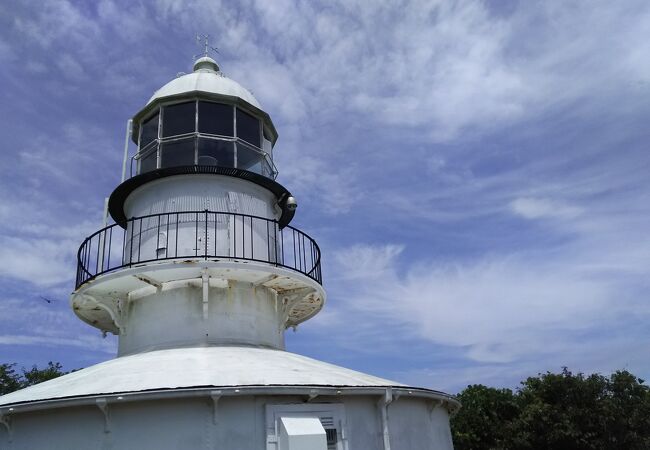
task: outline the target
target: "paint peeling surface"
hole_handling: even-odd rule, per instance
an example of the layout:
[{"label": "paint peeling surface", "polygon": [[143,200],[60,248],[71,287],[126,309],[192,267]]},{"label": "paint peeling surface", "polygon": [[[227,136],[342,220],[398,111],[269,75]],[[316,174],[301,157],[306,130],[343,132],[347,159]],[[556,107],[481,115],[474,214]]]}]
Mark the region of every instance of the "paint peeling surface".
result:
[{"label": "paint peeling surface", "polygon": [[250,386],[329,386],[352,387],[405,386],[399,383],[365,374],[285,351],[247,347],[225,347],[221,346],[165,349],[121,357],[0,397],[0,405],[4,405],[70,397],[145,391],[152,390],[214,386],[219,387]]}]

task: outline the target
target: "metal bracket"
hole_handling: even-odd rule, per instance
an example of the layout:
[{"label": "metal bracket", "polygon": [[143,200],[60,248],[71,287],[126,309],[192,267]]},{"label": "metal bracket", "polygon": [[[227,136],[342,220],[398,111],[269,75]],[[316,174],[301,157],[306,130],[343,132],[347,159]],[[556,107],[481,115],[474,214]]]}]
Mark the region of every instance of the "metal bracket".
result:
[{"label": "metal bracket", "polygon": [[314,289],[309,287],[304,288],[299,288],[284,292],[282,295],[283,300],[282,303],[284,307],[285,319],[285,327],[289,328],[287,325],[289,321],[289,313],[293,307],[295,305],[309,295],[315,291]]},{"label": "metal bracket", "polygon": [[159,281],[154,279],[154,278],[144,275],[140,274],[136,274],[132,276],[143,282],[156,288],[159,293],[162,289],[162,283]]},{"label": "metal bracket", "polygon": [[267,276],[266,276],[255,282],[253,284],[254,287],[259,287],[260,285],[264,285],[270,281],[274,280],[274,279],[278,278],[278,275],[272,274]]},{"label": "metal bracket", "polygon": [[84,303],[90,303],[106,311],[109,315],[118,329],[118,333],[122,334],[125,330],[120,321],[118,317],[119,313],[113,310],[111,307],[92,296],[87,294],[82,294],[82,298]]},{"label": "metal bracket", "polygon": [[11,422],[11,418],[10,416],[6,414],[0,413],[0,424],[4,425],[7,430],[8,436],[8,441],[11,442],[13,441],[13,431]]},{"label": "metal bracket", "polygon": [[110,433],[110,414],[108,402],[105,398],[101,398],[96,400],[96,405],[104,415],[104,433]]},{"label": "metal bracket", "polygon": [[445,402],[444,400],[440,399],[438,400],[433,400],[429,402],[428,409],[430,415],[433,415],[433,413],[436,408],[444,406]]},{"label": "metal bracket", "polygon": [[318,391],[315,389],[311,389],[307,401],[310,402],[316,398],[320,395]]},{"label": "metal bracket", "polygon": [[222,395],[222,391],[218,390],[219,391],[211,391],[210,393],[210,397],[212,402],[213,412],[213,423],[215,426],[218,422],[218,403]]}]

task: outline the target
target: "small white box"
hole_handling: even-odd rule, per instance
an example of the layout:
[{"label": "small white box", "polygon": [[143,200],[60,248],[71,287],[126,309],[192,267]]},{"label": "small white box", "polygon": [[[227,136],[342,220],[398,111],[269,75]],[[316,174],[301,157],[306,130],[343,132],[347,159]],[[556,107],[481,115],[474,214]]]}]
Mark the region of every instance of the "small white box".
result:
[{"label": "small white box", "polygon": [[280,417],[280,424],[279,437],[280,450],[327,450],[327,446],[326,433],[318,417]]}]

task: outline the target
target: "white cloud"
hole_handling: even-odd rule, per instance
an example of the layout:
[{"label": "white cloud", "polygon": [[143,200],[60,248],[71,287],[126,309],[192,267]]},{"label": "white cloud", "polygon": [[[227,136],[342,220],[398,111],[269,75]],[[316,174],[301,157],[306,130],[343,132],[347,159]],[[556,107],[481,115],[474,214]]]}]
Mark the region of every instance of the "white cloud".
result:
[{"label": "white cloud", "polygon": [[[396,261],[401,248],[390,246],[357,246],[339,251],[334,279],[338,280],[334,295],[339,301],[327,307],[335,308],[347,341],[357,342],[359,346],[370,345],[378,351],[389,353],[400,346],[368,338],[367,329],[374,329],[396,341],[407,339],[423,339],[432,345],[447,348],[446,356],[466,361],[461,367],[488,366],[494,371],[505,364],[515,376],[542,370],[553,370],[562,365],[597,370],[614,370],[609,361],[624,361],[627,344],[627,360],[642,370],[650,369],[636,354],[634,346],[640,330],[628,328],[628,321],[650,320],[650,307],[644,307],[637,291],[628,289],[629,278],[639,276],[633,271],[622,273],[609,270],[604,272],[584,264],[585,254],[571,256],[571,251],[543,255],[523,254],[480,259],[476,262],[450,264],[420,261],[405,267]],[[450,375],[455,368],[422,369]],[[335,324],[328,323],[327,333],[332,335]],[[474,382],[486,382],[485,378],[477,377]],[[364,327],[357,321],[362,316]]]},{"label": "white cloud", "polygon": [[74,4],[66,0],[53,0],[45,3],[39,7],[32,9],[30,14],[15,16],[14,25],[19,32],[26,38],[45,49],[61,44],[61,40],[67,41],[81,51],[91,49],[100,32],[94,25],[92,21]]},{"label": "white cloud", "polygon": [[87,329],[86,324],[81,324],[69,308],[66,295],[61,297],[52,295],[48,293],[51,303],[46,303],[41,296],[31,293],[20,299],[10,297],[0,298],[0,346],[31,346],[65,348],[72,348],[105,353],[113,353],[115,349],[115,338],[102,338],[99,331],[92,333],[81,333]]},{"label": "white cloud", "polygon": [[115,350],[111,342],[107,341],[99,345],[99,340],[89,336],[73,337],[55,337],[48,335],[40,336],[29,333],[28,335],[0,335],[0,345],[19,346],[19,345],[30,346],[39,345],[37,346],[56,347],[81,348],[85,350],[89,350],[100,351],[104,353],[113,353]]},{"label": "white cloud", "polygon": [[370,279],[381,278],[392,274],[391,272],[394,267],[397,258],[403,250],[403,246],[393,245],[387,245],[380,247],[373,247],[365,245],[355,245],[338,252],[335,257],[337,265],[337,272],[341,274],[342,278],[351,280],[358,279]]},{"label": "white cloud", "polygon": [[525,197],[513,200],[509,205],[514,213],[527,219],[550,218],[570,219],[576,217],[581,214],[580,208],[561,204],[548,199],[529,198]]},{"label": "white cloud", "polygon": [[35,238],[17,238],[4,236],[0,248],[0,260],[5,261],[0,267],[0,277],[7,277],[31,283],[37,286],[52,286],[67,281],[72,285],[75,271],[74,248],[80,243],[70,240],[63,240]]}]

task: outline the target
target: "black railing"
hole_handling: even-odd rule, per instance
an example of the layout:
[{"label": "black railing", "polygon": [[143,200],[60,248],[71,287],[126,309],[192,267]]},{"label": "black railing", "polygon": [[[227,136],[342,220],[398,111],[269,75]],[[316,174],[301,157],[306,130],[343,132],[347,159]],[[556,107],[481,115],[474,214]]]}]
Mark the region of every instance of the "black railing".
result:
[{"label": "black railing", "polygon": [[155,214],[128,219],[125,229],[114,223],[90,235],[79,248],[76,288],[102,274],[122,268],[150,262],[168,260],[238,260],[262,262],[291,269],[306,275],[321,284],[322,280],[319,246],[311,237],[290,225],[281,229],[277,221],[252,215],[204,210]]}]

